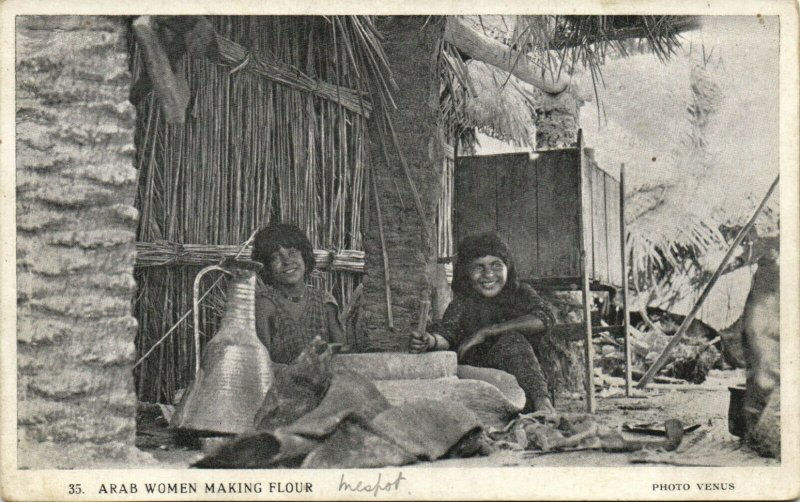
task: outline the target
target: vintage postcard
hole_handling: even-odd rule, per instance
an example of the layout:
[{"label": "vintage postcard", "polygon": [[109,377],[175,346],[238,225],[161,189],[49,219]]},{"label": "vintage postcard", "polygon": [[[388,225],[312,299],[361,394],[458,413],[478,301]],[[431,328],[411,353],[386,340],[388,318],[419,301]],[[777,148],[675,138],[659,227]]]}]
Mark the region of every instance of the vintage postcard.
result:
[{"label": "vintage postcard", "polygon": [[66,2],[10,0],[0,4],[2,94],[0,98],[0,397],[0,497],[6,500],[629,500],[779,500],[800,498],[798,385],[798,151],[798,4],[794,1],[362,2]]}]

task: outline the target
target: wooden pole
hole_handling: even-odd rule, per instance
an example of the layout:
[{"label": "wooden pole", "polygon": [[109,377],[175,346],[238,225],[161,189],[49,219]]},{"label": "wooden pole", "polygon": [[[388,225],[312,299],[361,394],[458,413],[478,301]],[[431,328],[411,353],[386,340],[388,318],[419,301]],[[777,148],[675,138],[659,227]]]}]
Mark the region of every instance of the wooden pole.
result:
[{"label": "wooden pole", "polygon": [[728,261],[731,257],[736,249],[741,243],[754,224],[758,215],[762,210],[771,196],[779,181],[779,176],[777,176],[770,187],[760,204],[746,225],[741,229],[722,260],[714,274],[711,278],[692,309],[682,323],[675,334],[654,363],[637,384],[637,388],[644,388],[652,379],[665,363],[671,351],[678,344],[696,315],[708,295],[720,276]]},{"label": "wooden pole", "polygon": [[565,75],[555,75],[542,72],[541,68],[529,59],[526,53],[514,50],[508,46],[467,26],[464,21],[454,16],[448,16],[445,25],[444,39],[472,58],[492,65],[514,75],[521,80],[549,94],[558,94],[566,90],[569,86],[569,82]]},{"label": "wooden pole", "polygon": [[578,130],[578,150],[580,162],[580,195],[581,205],[579,215],[581,258],[581,274],[583,309],[585,333],[584,343],[585,367],[585,386],[587,413],[594,413],[596,409],[593,376],[593,355],[592,332],[590,303],[591,299],[589,284],[589,266],[587,257],[591,244],[585,233],[586,226],[585,217],[587,209],[591,212],[591,206],[588,202],[588,188],[584,180],[588,179],[584,157],[582,131]]},{"label": "wooden pole", "polygon": [[427,326],[427,320],[431,306],[431,302],[428,300],[420,300],[420,312],[418,320],[417,331],[420,333],[425,333]]},{"label": "wooden pole", "polygon": [[389,262],[384,233],[382,216],[377,187],[376,177],[373,172],[371,177],[373,193],[375,199],[377,219],[378,223],[382,254],[384,267],[385,281],[385,291],[387,306],[387,323],[390,330],[394,328],[393,320],[392,301],[392,296],[390,284],[390,273]]},{"label": "wooden pole", "polygon": [[619,217],[620,225],[621,265],[622,273],[622,291],[623,313],[624,342],[625,358],[625,388],[627,397],[632,396],[632,360],[629,328],[630,320],[628,300],[628,294],[629,290],[628,279],[626,248],[625,205],[625,184],[624,180],[625,172],[625,166],[623,162],[620,169],[620,188],[619,203],[620,211]]},{"label": "wooden pole", "polygon": [[183,124],[185,120],[185,115],[189,100],[189,89],[185,77],[177,75],[173,72],[168,56],[157,34],[152,16],[138,16],[131,25],[137,42],[142,49],[147,73],[153,85],[167,124]]},{"label": "wooden pole", "polygon": [[588,273],[586,273],[588,261],[586,258],[585,250],[581,250],[581,259],[584,271],[582,275],[582,295],[585,333],[584,341],[585,371],[585,388],[587,408],[587,413],[594,413],[596,409],[593,378],[594,373],[593,368],[593,351],[590,301],[591,297]]}]

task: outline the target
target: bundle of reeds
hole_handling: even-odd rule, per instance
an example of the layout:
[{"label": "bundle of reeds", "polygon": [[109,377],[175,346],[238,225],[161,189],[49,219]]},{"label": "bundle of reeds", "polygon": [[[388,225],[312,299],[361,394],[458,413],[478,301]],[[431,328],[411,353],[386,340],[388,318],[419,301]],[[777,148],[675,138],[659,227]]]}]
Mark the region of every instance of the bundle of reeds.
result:
[{"label": "bundle of reeds", "polygon": [[140,268],[157,266],[180,265],[207,266],[211,264],[220,262],[223,258],[229,258],[238,255],[245,258],[251,256],[252,248],[248,247],[239,255],[239,245],[189,244],[182,244],[164,241],[154,242],[136,242],[136,249],[137,253],[136,260],[136,267]]},{"label": "bundle of reeds", "polygon": [[[138,105],[136,161],[140,174],[136,204],[141,213],[138,237],[140,254],[136,273],[139,289],[134,306],[139,325],[137,351],[140,358],[159,341],[160,345],[135,367],[139,400],[168,402],[193,376],[194,349],[191,321],[183,316],[192,306],[192,282],[201,265],[213,258],[235,254],[253,230],[273,221],[291,222],[305,231],[316,249],[345,250],[332,257],[325,251],[330,267],[314,274],[311,281],[337,295],[341,304],[346,304],[363,271],[363,258],[354,253],[362,248],[361,225],[363,205],[365,116],[352,110],[353,98],[328,100],[318,86],[307,89],[263,77],[256,71],[231,71],[230,67],[205,60],[184,58],[177,66],[190,83],[192,97],[184,125],[166,125],[152,94]],[[375,35],[369,18],[245,16],[210,18],[220,36],[248,49],[253,61],[276,61],[275,66],[297,68],[310,79],[365,94],[364,76],[378,70],[359,67],[357,63],[376,58]],[[204,339],[214,334],[224,303],[224,281],[220,281],[203,303],[200,319]],[[143,71],[139,50],[132,44],[134,78]],[[217,279],[209,274],[202,287],[206,289]],[[365,102],[358,109],[368,109]]]},{"label": "bundle of reeds", "polygon": [[[185,244],[163,241],[154,242],[136,242],[137,255],[136,260],[136,267],[140,268],[172,265],[185,266],[206,266],[217,263],[224,259],[233,257],[248,258],[252,255],[252,246],[201,244]],[[346,271],[357,273],[363,273],[365,268],[365,255],[363,251],[357,250],[345,250],[339,251],[320,249],[314,249],[315,268],[319,270]]]},{"label": "bundle of reeds", "polygon": [[363,273],[365,270],[365,254],[363,251],[349,250],[344,250],[334,255],[331,264],[331,270],[348,271],[355,273]]}]

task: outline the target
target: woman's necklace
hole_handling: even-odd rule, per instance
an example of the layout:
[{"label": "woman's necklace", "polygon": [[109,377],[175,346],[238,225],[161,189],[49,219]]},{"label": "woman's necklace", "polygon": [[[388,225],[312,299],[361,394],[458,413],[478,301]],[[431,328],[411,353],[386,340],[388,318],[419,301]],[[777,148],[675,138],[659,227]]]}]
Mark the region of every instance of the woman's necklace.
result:
[{"label": "woman's necklace", "polygon": [[282,296],[286,299],[293,303],[298,304],[302,301],[305,297],[306,290],[304,285],[302,293],[299,295],[291,295],[285,292],[286,291],[279,290]]}]

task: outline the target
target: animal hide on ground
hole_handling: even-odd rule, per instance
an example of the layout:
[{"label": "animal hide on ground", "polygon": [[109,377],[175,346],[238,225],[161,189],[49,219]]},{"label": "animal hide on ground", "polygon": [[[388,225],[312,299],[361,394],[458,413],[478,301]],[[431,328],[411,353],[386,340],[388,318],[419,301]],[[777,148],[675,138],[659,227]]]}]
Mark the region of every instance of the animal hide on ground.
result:
[{"label": "animal hide on ground", "polygon": [[469,456],[487,452],[488,448],[482,441],[481,426],[476,416],[458,403],[421,399],[393,407],[368,379],[347,370],[331,371],[330,366],[331,353],[324,342],[316,341],[286,368],[277,371],[275,380],[256,418],[258,432],[236,437],[196,463],[193,467],[212,468],[262,468],[296,466],[311,468],[359,468],[404,465],[421,460],[433,460],[451,455]]}]

